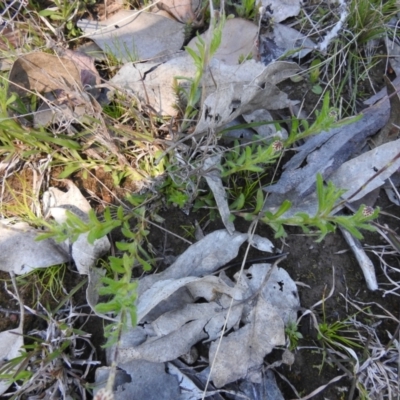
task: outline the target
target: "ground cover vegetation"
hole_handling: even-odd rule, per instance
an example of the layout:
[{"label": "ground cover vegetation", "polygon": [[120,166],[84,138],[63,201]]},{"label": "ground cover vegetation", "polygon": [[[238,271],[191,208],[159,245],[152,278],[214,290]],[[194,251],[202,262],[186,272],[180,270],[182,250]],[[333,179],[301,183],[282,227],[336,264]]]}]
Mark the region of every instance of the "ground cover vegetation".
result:
[{"label": "ground cover vegetation", "polygon": [[[258,35],[279,25],[277,10],[252,0],[200,4],[185,22],[185,44],[194,36],[197,44],[184,48],[195,69],[191,77],[175,75],[170,83],[175,97],[175,116],[167,116],[139,96],[113,84],[113,94],[106,99],[99,94],[126,63],[135,64],[139,55],[132,49],[119,49],[130,54],[123,60],[110,49],[94,63],[99,79],[95,84],[75,83],[76,94],[54,87],[51,100],[35,89],[29,89],[30,78],[16,78],[23,57],[39,52],[59,58],[89,41],[78,22],[84,18],[103,20],[120,9],[150,10],[151,3],[83,0],[11,1],[1,3],[0,150],[1,189],[0,200],[1,224],[9,230],[23,222],[35,230],[36,243],[65,243],[66,262],[25,274],[7,268],[2,276],[6,289],[0,299],[4,316],[18,303],[20,307],[2,328],[5,344],[17,336],[25,341],[3,357],[0,367],[0,389],[5,398],[112,398],[125,335],[143,319],[140,279],[166,268],[170,255],[179,256],[201,233],[235,225],[252,236],[262,232],[286,253],[287,245],[299,264],[309,248],[308,263],[293,279],[313,289],[312,295],[305,295],[295,317],[284,322],[284,343],[278,343],[262,367],[274,369],[284,398],[392,399],[399,395],[398,383],[399,337],[399,281],[397,235],[391,224],[397,217],[381,211],[385,204],[372,207],[364,202],[349,207],[348,203],[399,160],[398,154],[388,158],[351,191],[331,182],[322,172],[313,174],[314,209],[297,209],[302,200],[291,192],[278,193],[278,203],[270,207],[268,201],[276,195],[267,188],[280,180],[284,165],[308,140],[326,132],[346,130],[363,121],[363,102],[384,87],[383,75],[397,75],[388,58],[389,45],[398,43],[397,20],[400,5],[395,1],[362,0],[307,2],[284,22],[317,44],[300,58],[300,47],[283,49],[273,60],[298,62],[300,71],[275,87],[297,101],[275,109],[271,120],[248,121],[243,117],[221,127],[209,104],[213,76],[209,68],[222,45],[224,29],[234,16],[252,21]],[[313,265],[312,249],[320,244],[329,248],[319,253],[321,257],[345,247],[329,240],[342,229],[356,239],[374,238],[368,250],[379,269],[379,295],[366,294],[356,297],[362,277],[349,282],[328,261],[318,268]],[[43,202],[51,186],[69,192],[71,186],[70,181],[83,193],[89,207],[83,215],[73,207],[63,207],[62,218]],[[84,236],[89,248],[105,238],[112,244],[85,273],[87,280],[77,274],[75,266],[76,243]],[[94,389],[94,369],[107,363],[111,369],[101,390]],[[235,387],[219,391],[213,386],[215,399],[234,398]],[[251,261],[249,245],[239,262],[239,276]],[[40,123],[37,116],[43,112],[45,104],[53,114],[47,123]],[[286,350],[296,359],[286,364],[274,353]],[[219,336],[234,328],[228,324],[234,296]],[[256,54],[244,53],[237,58],[237,65],[243,65]],[[211,372],[196,398],[206,398]],[[265,138],[257,128],[273,127],[275,133]],[[253,132],[251,139],[229,134],[241,130]],[[40,74],[35,77],[51,86],[55,78]],[[209,179],[220,182],[222,197],[213,189]],[[392,132],[398,122],[391,116],[387,125]],[[208,130],[199,133],[199,126],[209,118]],[[77,111],[82,102],[91,105],[81,114]],[[395,85],[390,106],[394,108],[397,94]],[[62,72],[64,84],[74,74]],[[260,288],[247,298],[258,299]],[[82,95],[84,86],[90,86],[89,95]],[[93,268],[105,271],[94,277]],[[273,272],[262,279],[261,288]],[[66,109],[65,104],[73,110],[72,118]],[[174,16],[171,8],[159,6]],[[355,150],[361,153],[365,140]],[[9,240],[2,232],[1,241]]]}]

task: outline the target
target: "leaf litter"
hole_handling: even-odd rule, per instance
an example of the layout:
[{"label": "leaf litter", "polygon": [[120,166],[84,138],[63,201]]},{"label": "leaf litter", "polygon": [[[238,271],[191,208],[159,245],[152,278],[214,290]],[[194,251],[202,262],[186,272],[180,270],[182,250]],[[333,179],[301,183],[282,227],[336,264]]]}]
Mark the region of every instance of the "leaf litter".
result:
[{"label": "leaf litter", "polygon": [[[259,383],[261,378],[260,372],[264,357],[276,347],[285,344],[284,326],[295,319],[300,304],[295,283],[283,269],[269,264],[257,264],[237,275],[234,282],[222,272],[218,276],[209,274],[216,271],[236,256],[239,246],[249,239],[249,235],[236,233],[237,242],[232,246],[232,236],[225,230],[212,232],[190,247],[178,258],[176,262],[163,272],[149,276],[139,281],[139,293],[137,311],[139,325],[131,331],[123,334],[117,356],[118,366],[132,375],[134,370],[140,366],[141,362],[162,363],[173,361],[187,353],[200,342],[209,343],[209,361],[213,360],[215,367],[210,375],[214,385],[219,388],[237,380],[246,378]],[[258,247],[271,252],[272,245],[266,246],[267,239],[259,237],[255,241],[259,243]],[[132,336],[140,339],[132,346]],[[223,331],[228,332],[228,336],[221,336]],[[130,362],[136,359],[140,364]],[[238,349],[237,342],[243,343]],[[217,346],[219,350],[216,358]]]},{"label": "leaf litter", "polygon": [[[146,387],[133,380],[134,375],[153,375],[153,382],[163,379],[164,384],[151,394],[144,392],[147,398],[159,399],[162,391],[171,388],[171,396],[182,394],[176,382],[169,384],[174,365],[169,363],[188,353],[200,342],[209,343],[208,359],[213,366],[210,375],[216,389],[240,379],[259,384],[262,380],[262,365],[266,354],[285,343],[284,325],[294,321],[300,306],[296,285],[287,273],[276,265],[256,264],[231,279],[222,272],[216,275],[218,269],[236,256],[240,246],[246,241],[263,251],[272,251],[272,245],[268,239],[237,232],[230,219],[225,190],[217,172],[208,170],[219,166],[219,156],[205,160],[203,173],[215,196],[226,230],[215,231],[193,245],[162,273],[150,275],[140,280],[137,306],[139,326],[122,338],[123,346],[119,349],[118,364],[132,379],[130,384],[124,383],[115,391],[116,398],[127,398],[128,387],[143,390],[154,384],[146,380]],[[238,117],[245,115],[252,119],[257,112],[264,116],[267,110],[279,110],[295,104],[276,85],[300,72],[297,63],[274,61],[284,53],[302,47],[314,47],[313,43],[286,26],[277,23],[274,34],[264,36],[264,48],[271,54],[264,56],[271,63],[268,67],[247,58],[256,55],[254,41],[258,26],[243,20],[235,19],[226,23],[220,53],[216,54],[204,76],[204,102],[194,134],[202,134],[211,130],[220,130]],[[143,102],[162,115],[176,116],[176,96],[172,88],[177,75],[185,88],[195,71],[193,61],[184,52],[176,54],[182,47],[184,36],[184,23],[192,19],[198,6],[189,2],[164,2],[164,9],[171,11],[179,22],[150,13],[135,13],[122,11],[101,24],[80,20],[80,25],[87,35],[97,42],[104,51],[126,61],[134,57],[144,60],[159,58],[157,62],[124,65],[111,81],[111,97],[116,85],[121,91],[130,90]],[[387,168],[387,159],[398,154],[398,141],[382,145],[354,159],[347,161],[368,137],[387,124],[389,117],[388,102],[382,101],[363,112],[358,120],[309,139],[286,165],[284,174],[276,184],[264,189],[294,200],[307,200],[314,189],[316,172],[323,172],[324,178],[334,180],[340,187],[349,188],[347,195],[355,200],[381,185],[398,167],[397,163]],[[11,90],[24,96],[27,90],[51,93],[44,95],[43,109],[38,110],[45,114],[47,102],[56,104],[59,109],[54,120],[54,109],[46,119],[36,119],[35,126],[45,126],[56,121],[79,119],[91,111],[76,112],[80,105],[91,101],[83,91],[83,86],[99,84],[99,80],[90,58],[76,58],[77,54],[63,52],[60,57],[51,56],[51,63],[58,67],[54,70],[46,67],[50,60],[47,54],[36,53],[18,58],[10,72]],[[71,247],[67,241],[59,252],[69,260],[70,252],[79,271],[91,275],[92,283],[87,295],[93,307],[97,301],[95,290],[99,276],[90,274],[98,258],[110,249],[108,239],[90,246],[83,234]],[[67,208],[84,220],[90,207],[74,186],[66,194],[53,189],[46,193],[53,203],[48,206],[49,212],[56,221],[63,223]],[[262,4],[279,23],[299,13],[301,4],[297,1]],[[21,241],[32,246],[27,250],[32,254],[35,234],[24,225],[17,239],[12,236],[7,221],[2,221],[2,245],[10,238],[14,243]],[[57,258],[57,247],[52,244],[37,257],[40,268],[51,265]],[[66,91],[75,95],[75,108],[63,107],[62,98]],[[13,262],[6,267],[21,272],[26,266],[26,255]],[[303,57],[310,49],[302,49],[293,56]],[[243,43],[236,40],[236,32],[242,32]],[[376,180],[374,168],[384,170]],[[355,197],[353,187],[364,187]],[[47,253],[56,254],[56,258],[47,260]],[[194,394],[196,385],[192,386],[189,396]],[[350,171],[366,170],[362,175]],[[184,377],[175,371],[181,382]],[[161,36],[160,26],[166,27]],[[239,60],[243,55],[244,60],[239,66]],[[21,228],[16,224],[11,231]],[[192,398],[198,398],[202,389]]]}]

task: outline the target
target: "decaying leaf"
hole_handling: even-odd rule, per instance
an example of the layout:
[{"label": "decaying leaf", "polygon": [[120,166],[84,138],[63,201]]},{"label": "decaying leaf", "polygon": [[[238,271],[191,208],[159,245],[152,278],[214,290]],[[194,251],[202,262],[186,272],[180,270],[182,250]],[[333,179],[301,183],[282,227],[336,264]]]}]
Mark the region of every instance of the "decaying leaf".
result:
[{"label": "decaying leaf", "polygon": [[[259,126],[255,126],[251,128],[261,137],[264,138],[274,138],[272,137],[278,138],[284,140],[288,137],[287,132],[283,127],[278,132],[275,124],[271,123],[272,124],[267,124]],[[273,117],[267,110],[263,109],[259,109],[247,114],[243,114],[242,118],[243,117],[246,122],[250,124],[256,122],[273,122]]]},{"label": "decaying leaf", "polygon": [[[240,18],[226,20],[222,30],[222,34],[221,43],[213,57],[222,62],[229,65],[238,65],[242,62],[249,59],[257,59],[258,51],[257,46],[258,26],[247,20]],[[188,44],[189,47],[196,51],[197,51],[196,43],[198,43],[198,38],[194,37]],[[206,41],[210,31],[208,30],[199,37]]]},{"label": "decaying leaf", "polygon": [[[78,120],[82,120],[94,113],[90,97],[83,90],[83,85],[95,85],[100,79],[90,57],[71,51],[59,52],[66,57],[42,53],[33,53],[19,57],[14,63],[9,75],[10,83],[8,92],[17,94],[22,98],[30,94],[40,94],[43,101],[34,114],[34,123],[35,127],[45,126],[51,123],[68,123]],[[93,91],[92,95],[97,94]]]},{"label": "decaying leaf", "polygon": [[[118,365],[138,359],[159,363],[171,361],[185,354],[199,342],[211,342],[209,357],[215,366],[211,376],[216,386],[220,387],[230,382],[243,378],[254,379],[261,367],[265,356],[276,346],[285,343],[284,324],[294,320],[300,304],[296,286],[284,270],[265,264],[254,265],[242,275],[236,275],[237,285],[223,273],[218,276],[207,275],[236,256],[240,245],[248,238],[248,234],[235,233],[231,236],[225,229],[208,235],[188,248],[171,267],[161,273],[144,278],[139,283],[139,292],[137,308],[138,316],[141,325],[135,328],[135,338],[126,339],[123,332],[118,354]],[[266,239],[258,237],[252,239],[252,244],[266,251],[271,250],[272,244]],[[221,337],[224,325],[227,332],[232,332],[226,337]],[[217,347],[221,347],[215,360]]]},{"label": "decaying leaf", "polygon": [[[244,113],[263,108],[270,109],[280,109],[288,106],[290,102],[286,94],[280,91],[275,85],[287,78],[296,74],[298,70],[297,64],[281,62],[265,67],[261,64],[250,60],[239,65],[228,65],[213,58],[204,75],[203,79],[206,98],[204,104],[202,116],[196,129],[196,133],[204,132],[212,125],[220,127]],[[174,82],[187,90],[189,86],[189,80],[195,76],[196,70],[193,60],[186,52],[162,64],[148,63],[134,65],[130,63],[123,66],[112,80],[112,84],[125,90],[130,90],[145,103],[149,104],[160,114],[173,116],[177,114],[176,101],[177,97],[174,88]]]},{"label": "decaying leaf", "polygon": [[[21,325],[18,328],[11,330],[0,332],[0,354],[1,360],[8,361],[20,356],[21,354],[20,352],[24,344],[23,335],[23,330]],[[5,380],[0,380],[0,395],[7,391],[7,389],[11,386],[12,382]],[[8,372],[9,374],[12,370]]]},{"label": "decaying leaf", "polygon": [[278,59],[285,54],[289,57],[296,60],[304,57],[312,51],[315,47],[315,43],[310,39],[306,37],[296,30],[283,24],[274,23],[271,30],[259,36],[259,56],[261,61],[266,65]]},{"label": "decaying leaf", "polygon": [[46,268],[50,266],[62,264],[69,261],[69,253],[63,249],[52,240],[35,241],[40,232],[30,227],[27,223],[21,222],[12,225],[9,221],[2,220],[0,223],[0,270],[8,272],[13,272],[18,275],[27,273],[37,268]]},{"label": "decaying leaf", "polygon": [[[298,65],[294,63],[284,62],[276,62],[265,67],[260,68],[261,64],[252,61],[248,61],[235,68],[236,72],[244,68],[242,72],[245,78],[239,79],[233,79],[230,74],[224,75],[229,79],[222,82],[227,82],[218,86],[218,90],[207,96],[204,102],[201,115],[195,130],[195,134],[204,132],[208,129],[216,129],[225,125],[236,118],[240,115],[248,113],[258,109],[264,109],[275,110],[288,107],[291,103],[286,94],[280,91],[276,85],[291,76],[295,76],[298,71]],[[216,70],[212,70],[213,75],[216,74]]]},{"label": "decaying leaf", "polygon": [[290,17],[293,17],[298,15],[300,11],[300,0],[262,0],[261,2],[266,11],[266,14],[271,18],[273,18],[274,22],[281,22],[285,20]]},{"label": "decaying leaf", "polygon": [[390,111],[389,100],[383,100],[361,113],[361,118],[354,122],[328,131],[324,131],[313,137],[309,138],[305,144],[297,148],[298,153],[290,159],[290,161],[284,165],[284,171],[279,181],[275,184],[264,188],[264,191],[281,194],[285,194],[286,198],[293,200],[295,204],[299,203],[308,195],[315,191],[316,174],[319,173],[327,180],[343,163],[349,159],[354,152],[358,150],[360,146],[367,138],[375,133],[387,123]]},{"label": "decaying leaf", "polygon": [[[23,331],[24,323],[24,306],[18,294],[15,280],[12,271],[10,274],[16,294],[16,298],[18,299],[20,308],[20,319],[18,327],[14,329],[0,332],[0,358],[2,361],[0,365],[1,374],[11,376],[16,373],[19,366],[22,360],[16,364],[6,365],[2,364],[20,357],[26,351],[23,349],[24,343]],[[6,392],[13,382],[7,379],[2,379],[0,382],[0,395]],[[4,370],[1,368],[4,367]]]},{"label": "decaying leaf", "polygon": [[105,21],[94,21],[84,20],[78,21],[78,25],[85,33],[90,38],[95,41],[100,48],[107,53],[111,53],[116,59],[128,62],[151,59],[172,54],[181,49],[184,41],[184,35],[185,25],[174,20],[152,13],[141,12],[130,10],[121,10]]},{"label": "decaying leaf", "polygon": [[207,157],[204,162],[202,169],[204,178],[205,178],[209,187],[213,194],[223,223],[228,232],[231,234],[235,231],[234,225],[231,219],[231,214],[227,200],[227,196],[225,188],[222,182],[221,176],[221,172],[219,168],[221,161],[221,155],[217,155],[212,157]]},{"label": "decaying leaf", "polygon": [[10,84],[8,93],[15,92],[21,97],[34,93],[48,93],[59,89],[80,87],[80,72],[72,60],[45,53],[37,52],[21,56],[15,61],[9,75]]},{"label": "decaying leaf", "polygon": [[258,293],[278,311],[285,324],[296,321],[297,317],[297,312],[300,306],[300,303],[296,285],[287,272],[282,268],[273,268],[271,272],[271,264],[255,264],[239,276],[235,276],[235,279],[239,280],[241,287],[247,287],[245,298]]},{"label": "decaying leaf", "polygon": [[210,362],[213,361],[213,369],[211,375],[213,382],[216,387],[221,387],[229,383],[245,377],[254,369],[258,368],[263,364],[264,358],[276,346],[285,344],[284,324],[278,312],[268,303],[262,297],[258,297],[250,318],[251,322],[238,330],[230,334],[222,340],[220,344],[216,341],[211,344],[209,355]]},{"label": "decaying leaf", "polygon": [[[344,163],[329,179],[338,187],[347,190],[342,197],[346,199],[351,197],[351,201],[355,201],[363,197],[374,189],[382,186],[385,182],[400,166],[400,158],[392,162],[390,161],[400,154],[400,139],[398,140],[386,143],[380,146]],[[380,174],[376,173],[384,168]],[[355,194],[361,187],[362,190]],[[374,178],[369,182],[370,178]]]},{"label": "decaying leaf", "polygon": [[376,147],[380,145],[394,140],[399,137],[400,127],[400,118],[398,110],[400,109],[400,99],[398,91],[400,87],[400,83],[398,79],[392,82],[391,82],[387,76],[384,77],[386,84],[386,90],[389,97],[391,109],[389,119],[385,126],[375,135],[371,139],[372,143],[372,147]]},{"label": "decaying leaf", "polygon": [[[168,374],[165,365],[160,363],[156,363],[140,360],[135,360],[120,365],[120,369],[116,371],[115,390],[113,394],[115,400],[129,400],[136,399],[159,400],[180,399],[179,381],[175,376]],[[96,369],[96,386],[94,390],[95,395],[100,389],[105,387],[110,372],[110,368],[103,367]]]},{"label": "decaying leaf", "polygon": [[192,245],[181,255],[177,259],[173,264],[164,271],[158,274],[150,275],[139,281],[139,286],[138,290],[140,294],[149,289],[157,281],[169,279],[179,279],[187,277],[198,277],[207,275],[214,272],[237,256],[240,246],[248,239],[248,234],[244,233],[234,232],[231,236],[225,229],[215,231],[204,237],[204,238]]},{"label": "decaying leaf", "polygon": [[156,4],[159,9],[165,11],[169,14],[174,16],[174,18],[181,22],[190,24],[196,22],[196,11],[202,3],[198,0],[164,0],[160,1],[157,1]]},{"label": "decaying leaf", "polygon": [[[75,185],[71,181],[67,181],[69,189],[66,193],[56,188],[51,188],[43,195],[47,203],[45,207],[52,216],[58,223],[62,223],[66,221],[66,210],[71,211],[83,220],[87,220],[87,212],[91,209],[90,205]],[[80,234],[76,241],[71,244],[68,239],[64,243],[60,244],[68,255],[69,254],[71,245],[72,257],[80,274],[89,274],[90,268],[94,266],[98,259],[100,257],[110,250],[110,243],[107,237],[96,240],[92,245],[87,241],[88,233]]]}]

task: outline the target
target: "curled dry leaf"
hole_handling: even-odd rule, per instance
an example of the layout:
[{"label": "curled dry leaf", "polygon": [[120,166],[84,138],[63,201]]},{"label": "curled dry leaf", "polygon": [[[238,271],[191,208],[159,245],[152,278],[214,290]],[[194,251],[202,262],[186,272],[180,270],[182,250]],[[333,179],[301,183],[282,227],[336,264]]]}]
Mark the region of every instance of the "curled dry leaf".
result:
[{"label": "curled dry leaf", "polygon": [[248,233],[243,233],[235,232],[231,235],[226,229],[215,231],[207,235],[202,239],[192,245],[181,255],[177,259],[173,264],[164,271],[158,274],[150,275],[139,281],[139,286],[138,291],[140,295],[151,287],[157,281],[169,279],[180,279],[186,277],[199,277],[211,274],[237,256],[240,246],[248,239]]},{"label": "curled dry leaf", "polygon": [[[235,233],[231,236],[225,229],[210,234],[188,248],[171,267],[162,273],[147,277],[140,281],[137,309],[138,319],[143,324],[135,328],[135,335],[125,339],[126,334],[122,333],[121,344],[118,353],[118,365],[134,360],[143,360],[160,363],[171,361],[190,351],[193,346],[202,341],[212,342],[210,350],[210,363],[214,358],[219,339],[221,348],[215,362],[216,367],[212,375],[215,385],[222,386],[237,379],[254,377],[255,372],[260,370],[264,358],[275,346],[284,344],[284,324],[294,319],[299,306],[299,302],[296,286],[285,271],[266,264],[254,265],[241,276],[235,277],[238,281],[236,286],[223,272],[219,277],[208,274],[235,257],[240,245],[248,238],[248,234]],[[252,242],[265,251],[271,250],[272,244],[257,235]],[[225,323],[227,331],[235,331],[226,337],[220,337]],[[207,275],[201,278],[197,276]]]}]

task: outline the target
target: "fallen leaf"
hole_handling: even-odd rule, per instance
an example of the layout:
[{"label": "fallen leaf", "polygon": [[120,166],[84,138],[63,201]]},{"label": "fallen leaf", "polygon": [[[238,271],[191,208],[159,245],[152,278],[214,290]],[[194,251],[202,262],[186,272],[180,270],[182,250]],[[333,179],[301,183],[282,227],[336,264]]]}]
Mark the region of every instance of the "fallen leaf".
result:
[{"label": "fallen leaf", "polygon": [[[114,397],[115,400],[130,400],[134,399],[161,400],[180,399],[180,393],[179,382],[176,377],[167,373],[165,364],[160,363],[156,363],[140,360],[135,360],[130,362],[120,364],[116,374]],[[106,368],[96,369],[96,386],[94,392],[95,395],[101,388],[106,386],[107,379],[110,373],[110,368]]]},{"label": "fallen leaf", "polygon": [[[18,328],[11,330],[0,332],[0,356],[2,361],[8,361],[21,356],[21,351],[24,344],[23,335],[23,330],[21,325]],[[12,383],[8,380],[0,380],[0,395],[6,392]],[[11,375],[12,370],[6,372]]]},{"label": "fallen leaf", "polygon": [[188,23],[188,24],[196,22],[196,12],[201,4],[200,0],[163,0],[155,3],[160,10],[164,10],[171,14],[179,21],[183,23]]},{"label": "fallen leaf", "polygon": [[298,15],[300,11],[300,0],[262,0],[261,3],[265,9],[268,16],[273,19],[274,22],[281,22],[285,20],[290,17],[293,17]]},{"label": "fallen leaf", "polygon": [[158,274],[150,275],[139,281],[138,293],[140,294],[149,289],[156,281],[171,279],[180,279],[186,277],[198,277],[207,275],[214,272],[237,256],[240,246],[248,239],[248,234],[244,233],[234,232],[231,236],[225,229],[215,231],[207,235],[202,239],[190,246],[184,253],[179,256],[175,262],[164,271]]},{"label": "fallen leaf", "polygon": [[61,89],[81,87],[80,72],[72,60],[45,53],[37,52],[18,57],[14,63],[10,72],[9,77],[10,83],[8,93],[16,92],[18,96],[23,97],[32,93],[46,93]]},{"label": "fallen leaf", "polygon": [[[50,188],[43,196],[45,203],[45,214],[49,213],[60,224],[65,222],[67,218],[67,210],[74,213],[84,221],[88,221],[87,213],[91,208],[89,203],[74,184],[70,181],[66,181],[68,185],[69,190],[64,192],[56,188]],[[84,233],[79,235],[77,240],[72,245],[68,239],[61,244],[67,254],[69,254],[71,245],[71,255],[80,274],[89,274],[90,268],[92,268],[100,257],[109,251],[111,244],[106,236],[96,240],[92,244],[87,241],[88,233]]]},{"label": "fallen leaf", "polygon": [[221,155],[214,155],[216,156],[209,157],[204,160],[204,163],[201,169],[209,187],[213,194],[215,200],[223,223],[229,234],[233,234],[235,230],[233,222],[231,218],[231,214],[227,200],[227,194],[221,178],[221,172],[220,168],[221,160]]},{"label": "fallen leaf", "polygon": [[264,361],[264,357],[276,346],[285,344],[284,324],[278,312],[267,302],[261,297],[259,297],[252,311],[250,318],[251,322],[238,330],[223,338],[220,344],[218,340],[211,344],[209,354],[209,359],[213,366],[211,377],[215,386],[218,388],[222,387],[228,383],[241,379],[245,379],[252,370],[261,368]]},{"label": "fallen leaf", "polygon": [[[199,134],[205,132],[209,129],[217,129],[225,125],[239,116],[260,109],[276,110],[288,107],[291,103],[286,94],[280,91],[276,85],[291,76],[295,76],[298,71],[298,65],[294,63],[282,62],[276,62],[264,67],[253,61],[248,61],[235,68],[234,66],[235,74],[243,68],[243,77],[237,79],[233,79],[234,75],[230,76],[225,69],[221,67],[220,74],[228,79],[223,80],[216,91],[207,96],[202,107],[202,111],[194,133]],[[211,69],[214,77],[219,68]]]},{"label": "fallen leaf", "polygon": [[278,59],[286,54],[290,58],[295,60],[303,58],[313,50],[316,46],[314,42],[296,30],[288,26],[278,23],[274,23],[271,30],[265,33],[259,35],[259,56],[261,61],[266,65]]},{"label": "fallen leaf", "polygon": [[309,138],[305,144],[297,148],[298,152],[284,166],[284,171],[276,184],[264,188],[265,191],[273,193],[284,194],[289,200],[293,200],[295,204],[299,203],[307,196],[315,191],[316,174],[320,173],[326,181],[342,164],[348,160],[351,156],[367,138],[375,133],[386,124],[389,118],[390,109],[388,100],[383,100],[361,113],[361,118],[354,122],[343,126],[326,131],[321,132],[317,135]]},{"label": "fallen leaf", "polygon": [[[258,35],[258,26],[252,22],[241,18],[234,18],[226,21],[223,27],[221,42],[213,58],[229,65],[238,65],[242,62],[249,59],[257,59],[258,51],[256,44]],[[196,51],[197,51],[198,38],[195,37],[186,45]],[[207,40],[210,31],[208,30],[199,36],[204,40]]]},{"label": "fallen leaf", "polygon": [[[398,140],[386,143],[357,157],[352,159],[341,165],[334,174],[330,176],[329,180],[333,182],[335,186],[346,190],[342,198],[347,199],[351,197],[351,201],[357,201],[376,188],[381,187],[390,176],[400,168],[400,158],[392,162],[390,161],[400,154],[400,138]],[[382,169],[386,167],[382,172],[377,175],[377,171]],[[352,195],[361,188],[363,189],[354,196]],[[374,178],[369,182],[370,178]]]},{"label": "fallen leaf", "polygon": [[41,232],[30,227],[27,223],[21,222],[11,225],[11,221],[3,220],[0,223],[0,270],[8,272],[13,272],[18,275],[22,274],[26,274],[37,268],[46,268],[50,266],[62,264],[69,261],[69,253],[63,249],[51,239],[40,241],[35,241]]},{"label": "fallen leaf", "polygon": [[[205,99],[202,115],[196,129],[196,133],[205,132],[212,124],[221,127],[242,114],[262,108],[271,109],[281,109],[291,104],[286,94],[280,91],[275,85],[287,78],[296,74],[299,68],[297,64],[280,62],[266,67],[254,61],[247,61],[240,65],[228,65],[213,58],[203,78],[205,93]],[[189,80],[195,76],[196,70],[193,60],[186,52],[162,64],[148,63],[134,65],[130,63],[123,66],[111,80],[112,84],[123,89],[132,91],[140,100],[149,105],[161,114],[175,116],[178,112],[176,105],[177,95],[173,88],[177,76],[179,84],[183,90],[189,89]]]},{"label": "fallen leaf", "polygon": [[[259,136],[266,139],[269,138],[278,138],[283,140],[287,139],[288,135],[286,129],[282,128],[278,131],[274,123],[251,127],[255,131],[256,131]],[[259,109],[247,114],[242,115],[243,119],[249,124],[256,122],[273,122],[274,120],[271,114],[267,110],[263,109]]]},{"label": "fallen leaf", "polygon": [[122,10],[104,21],[97,21],[81,20],[76,24],[84,31],[85,35],[95,41],[98,46],[106,53],[111,53],[116,59],[128,62],[152,59],[163,56],[173,54],[182,48],[185,36],[185,25],[169,18],[157,15],[153,13],[140,12],[133,10]]}]

